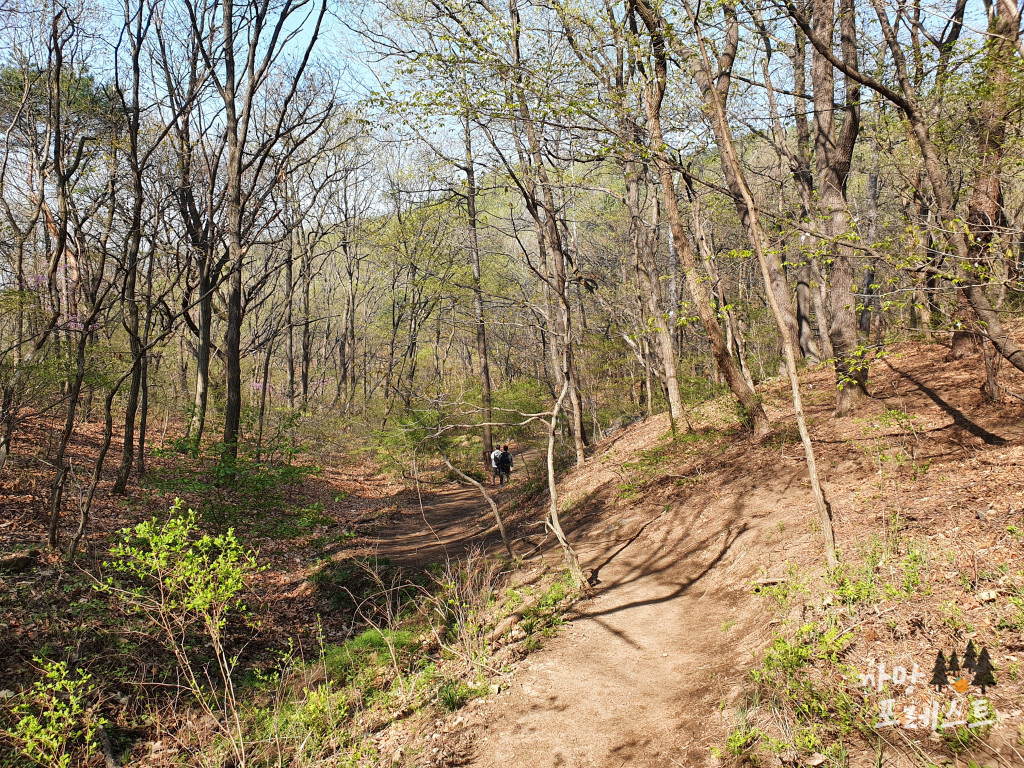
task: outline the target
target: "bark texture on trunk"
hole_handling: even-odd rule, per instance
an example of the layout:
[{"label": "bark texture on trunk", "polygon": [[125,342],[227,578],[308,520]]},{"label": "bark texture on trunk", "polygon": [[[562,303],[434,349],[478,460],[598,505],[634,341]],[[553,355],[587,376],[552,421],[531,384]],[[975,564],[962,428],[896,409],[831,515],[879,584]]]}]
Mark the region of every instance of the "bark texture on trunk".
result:
[{"label": "bark texture on trunk", "polygon": [[[847,201],[847,184],[860,123],[860,87],[853,79],[846,78],[842,126],[837,129],[835,102],[835,71],[831,63],[815,49],[813,54],[811,71],[814,97],[814,158],[818,192],[817,210],[820,230],[828,237],[828,253],[832,263],[829,275],[828,308],[828,333],[835,361],[837,386],[836,415],[846,415],[852,410],[857,399],[866,393],[867,368],[858,344],[853,264],[854,252],[849,242],[855,233]],[[855,19],[853,0],[840,0],[839,21],[842,58],[856,65],[857,59]],[[812,22],[815,35],[824,40],[832,40],[835,34],[836,16],[835,0],[813,0]]]}]

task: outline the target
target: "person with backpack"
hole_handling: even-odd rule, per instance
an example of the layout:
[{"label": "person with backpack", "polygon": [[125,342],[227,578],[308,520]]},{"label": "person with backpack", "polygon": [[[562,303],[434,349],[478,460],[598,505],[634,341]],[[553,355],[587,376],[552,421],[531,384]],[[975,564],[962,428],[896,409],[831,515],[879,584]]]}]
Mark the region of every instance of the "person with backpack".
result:
[{"label": "person with backpack", "polygon": [[502,449],[496,461],[496,464],[499,476],[499,485],[504,485],[505,480],[510,482],[510,476],[513,465],[513,455],[509,452],[507,444]]},{"label": "person with backpack", "polygon": [[490,454],[490,458],[492,469],[492,486],[496,481],[500,481],[500,474],[498,466],[498,459],[502,453],[501,449],[496,447]]}]

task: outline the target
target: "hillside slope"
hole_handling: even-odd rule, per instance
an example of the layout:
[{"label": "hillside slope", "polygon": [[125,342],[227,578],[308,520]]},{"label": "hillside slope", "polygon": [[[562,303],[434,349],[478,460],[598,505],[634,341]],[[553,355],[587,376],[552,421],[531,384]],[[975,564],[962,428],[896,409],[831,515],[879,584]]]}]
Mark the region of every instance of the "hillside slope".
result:
[{"label": "hillside slope", "polygon": [[[563,632],[522,663],[500,696],[479,708],[465,726],[474,739],[473,766],[697,766],[728,762],[852,765],[921,765],[974,758],[982,765],[1024,765],[1019,738],[1021,695],[1019,653],[1024,650],[1023,444],[1020,404],[988,405],[978,390],[980,358],[947,365],[944,347],[914,345],[913,365],[897,354],[873,370],[873,397],[851,419],[824,419],[833,399],[825,372],[810,372],[803,378],[816,443],[831,495],[843,567],[826,578],[802,454],[780,387],[768,395],[778,430],[759,446],[740,434],[713,428],[714,406],[702,410],[703,430],[671,443],[664,416],[637,425],[600,445],[588,465],[570,474],[561,485],[568,526],[596,588]],[[882,696],[859,686],[857,675],[880,663],[930,669],[938,650],[960,649],[969,639],[990,649],[999,683],[985,692],[999,719],[995,725],[956,734],[956,728],[875,728]],[[967,708],[980,696],[976,685],[964,696],[947,687],[940,695],[944,715],[957,696]],[[918,684],[917,693],[894,686],[897,715],[929,689]],[[799,657],[800,663],[779,664],[779,647]]]}]

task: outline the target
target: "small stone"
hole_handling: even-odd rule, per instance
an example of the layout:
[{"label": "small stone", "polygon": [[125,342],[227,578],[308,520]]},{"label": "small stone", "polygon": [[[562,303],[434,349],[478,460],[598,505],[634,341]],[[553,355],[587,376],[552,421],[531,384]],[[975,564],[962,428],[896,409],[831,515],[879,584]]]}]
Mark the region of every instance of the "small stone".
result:
[{"label": "small stone", "polygon": [[5,690],[0,690],[0,699],[8,700],[15,697],[16,695],[14,691],[7,689],[3,689]]},{"label": "small stone", "polygon": [[982,602],[991,602],[996,600],[997,596],[997,592],[994,590],[986,590],[978,593],[978,599]]},{"label": "small stone", "polygon": [[827,758],[823,754],[819,753],[814,753],[805,761],[805,765],[811,768],[815,768],[821,765],[825,762]]}]

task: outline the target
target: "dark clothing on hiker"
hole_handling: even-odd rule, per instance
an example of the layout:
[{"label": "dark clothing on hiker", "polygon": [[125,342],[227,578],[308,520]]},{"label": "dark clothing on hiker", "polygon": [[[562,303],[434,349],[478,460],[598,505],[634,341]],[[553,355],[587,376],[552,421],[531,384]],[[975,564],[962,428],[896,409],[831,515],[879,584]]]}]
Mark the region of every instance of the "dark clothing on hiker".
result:
[{"label": "dark clothing on hiker", "polygon": [[505,481],[510,481],[510,474],[513,467],[513,456],[507,451],[502,451],[497,459],[496,464],[499,475],[499,482],[502,486]]}]

